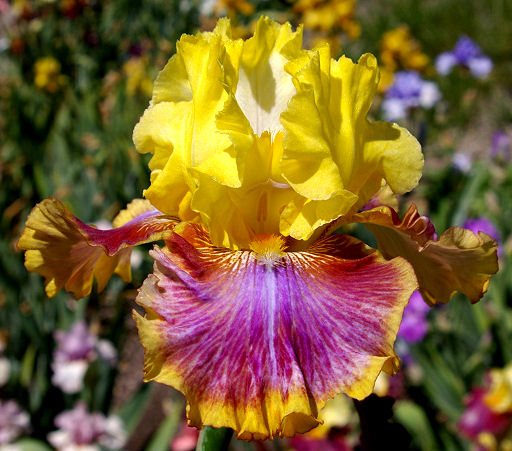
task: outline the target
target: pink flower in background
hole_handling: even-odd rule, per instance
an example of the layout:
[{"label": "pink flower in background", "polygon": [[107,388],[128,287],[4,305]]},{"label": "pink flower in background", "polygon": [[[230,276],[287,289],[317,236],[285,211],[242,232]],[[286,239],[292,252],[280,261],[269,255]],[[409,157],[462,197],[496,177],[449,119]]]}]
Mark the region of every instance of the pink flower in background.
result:
[{"label": "pink flower in background", "polygon": [[126,440],[126,434],[120,418],[116,416],[105,417],[102,413],[89,413],[84,403],[78,403],[74,409],[63,412],[55,418],[55,424],[59,429],[53,432],[48,435],[48,441],[59,451],[68,451],[75,450],[79,447],[88,451],[99,450],[99,445],[114,449],[118,449],[122,447]]},{"label": "pink flower in background", "polygon": [[484,400],[487,390],[480,387],[473,389],[465,402],[466,409],[457,423],[458,427],[462,434],[474,440],[478,439],[478,436],[483,432],[488,432],[495,434],[502,432],[510,424],[510,420],[504,415],[493,412],[486,404]]},{"label": "pink flower in background", "polygon": [[12,442],[28,431],[30,423],[29,417],[27,413],[21,409],[15,401],[9,400],[7,401],[0,401],[0,446],[7,444]]},{"label": "pink flower in background", "polygon": [[187,425],[186,421],[183,421],[179,432],[173,439],[170,446],[170,451],[191,451],[195,450],[197,443],[199,435],[199,431],[195,428],[191,427]]},{"label": "pink flower in background", "polygon": [[83,380],[89,364],[99,356],[113,364],[116,359],[116,352],[111,343],[106,340],[98,340],[96,336],[90,333],[85,321],[80,321],[73,324],[69,331],[57,330],[54,335],[57,345],[54,355],[52,365],[53,372],[52,383],[66,393],[71,394],[79,392],[83,387]]}]

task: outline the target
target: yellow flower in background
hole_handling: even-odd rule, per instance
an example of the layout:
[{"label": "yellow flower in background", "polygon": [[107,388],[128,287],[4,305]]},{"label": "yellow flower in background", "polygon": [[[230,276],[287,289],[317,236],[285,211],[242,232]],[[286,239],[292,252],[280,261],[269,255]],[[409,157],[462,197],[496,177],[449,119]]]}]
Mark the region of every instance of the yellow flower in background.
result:
[{"label": "yellow flower in background", "polygon": [[214,8],[214,13],[218,16],[222,14],[225,14],[231,18],[233,18],[238,14],[242,14],[248,16],[254,13],[255,8],[253,4],[247,0],[218,0]]},{"label": "yellow flower in background", "polygon": [[206,225],[215,244],[233,248],[246,248],[256,234],[277,233],[306,241],[321,226],[359,209],[379,190],[384,178],[395,194],[412,190],[420,178],[423,160],[419,144],[406,130],[388,123],[368,121],[366,116],[377,87],[378,69],[374,55],[366,54],[356,63],[345,57],[333,61],[328,45],[313,51],[302,50],[302,29],[293,32],[289,24],[281,25],[262,17],[258,22],[254,36],[246,41],[232,39],[228,20],[220,20],[214,32],[182,37],[177,45],[177,52],[156,80],[151,104],[134,130],[134,143],[141,153],[154,153],[150,164],[151,184],[144,194],[159,211],[188,220],[195,220]]},{"label": "yellow flower in background", "polygon": [[139,57],[132,57],[124,63],[122,70],[126,78],[126,91],[129,96],[133,96],[140,92],[142,94],[147,97],[151,97],[153,86],[152,79],[148,75],[148,64],[147,57],[141,56]]},{"label": "yellow flower in background", "polygon": [[354,410],[352,401],[345,394],[341,394],[327,401],[323,409],[319,413],[319,419],[323,422],[321,424],[306,434],[306,436],[316,439],[324,438],[328,436],[329,432],[332,428],[341,428],[350,424],[350,422],[354,420],[355,411]]},{"label": "yellow flower in background", "polygon": [[340,34],[324,34],[316,33],[311,40],[311,46],[312,48],[328,45],[331,51],[331,55],[334,56],[339,55],[342,50],[342,42]]},{"label": "yellow flower in background", "polygon": [[429,62],[429,57],[422,52],[420,43],[411,36],[409,28],[405,25],[402,25],[397,28],[384,33],[380,44],[381,50],[381,57],[383,64],[387,67],[394,69],[401,68],[421,71],[426,68]]},{"label": "yellow flower in background", "polygon": [[361,31],[360,25],[354,17],[355,8],[357,4],[356,0],[298,0],[293,6],[293,11],[299,14],[299,19],[304,25],[304,29],[320,30],[326,32],[330,32],[336,27],[341,28],[351,39],[355,39],[360,35]]},{"label": "yellow flower in background", "polygon": [[66,77],[60,73],[60,64],[54,57],[44,57],[37,60],[34,65],[34,83],[39,89],[49,91],[47,92],[54,93],[66,82]]},{"label": "yellow flower in background", "polygon": [[383,64],[381,82],[378,90],[383,91],[392,84],[393,78],[393,74],[396,70],[405,69],[415,70],[421,72],[426,69],[430,61],[428,56],[422,52],[421,44],[411,36],[409,28],[405,25],[400,26],[387,32],[382,36],[380,44],[380,57]]},{"label": "yellow flower in background", "polygon": [[512,363],[510,363],[502,369],[495,368],[489,372],[490,384],[484,399],[485,404],[493,411],[500,414],[507,413],[512,413]]}]

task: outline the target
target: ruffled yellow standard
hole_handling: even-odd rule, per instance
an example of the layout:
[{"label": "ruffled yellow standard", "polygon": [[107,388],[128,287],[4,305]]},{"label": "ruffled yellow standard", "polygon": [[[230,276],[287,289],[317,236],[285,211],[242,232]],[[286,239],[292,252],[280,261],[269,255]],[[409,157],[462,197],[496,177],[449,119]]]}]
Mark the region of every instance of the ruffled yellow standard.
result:
[{"label": "ruffled yellow standard", "polygon": [[[130,246],[163,238],[164,246],[151,252],[156,264],[136,298],[147,314],[134,314],[145,351],[144,378],[174,386],[186,395],[189,424],[199,427],[207,425],[232,427],[242,439],[263,439],[305,432],[319,424],[318,411],[340,391],[360,400],[371,393],[379,372],[396,373],[400,364],[393,347],[405,305],[418,287],[429,303],[447,302],[458,290],[476,302],[487,289],[490,275],[497,271],[496,243],[487,235],[453,227],[437,238],[433,225],[412,206],[402,220],[393,208],[394,195],[412,190],[421,176],[423,157],[417,140],[406,130],[394,124],[370,121],[367,115],[380,78],[375,57],[365,53],[356,64],[345,56],[333,61],[328,46],[302,50],[302,32],[261,17],[250,40],[232,40],[229,20],[220,20],[213,32],[181,37],[175,53],[156,80],[151,103],[133,132],[137,151],[150,154],[151,184],[145,191],[146,201],[139,200],[121,214],[112,231],[100,231],[78,221],[55,198],[42,201],[32,212],[17,246],[26,250],[26,268],[44,275],[49,297],[63,287],[80,297],[89,294],[95,277],[101,290],[114,271],[127,280]],[[377,237],[378,251],[351,237],[329,232],[354,221],[364,224]]]},{"label": "ruffled yellow standard", "polygon": [[277,233],[300,240],[308,239],[320,227],[363,206],[378,189],[384,179],[395,193],[406,193],[416,185],[421,175],[423,160],[419,144],[405,129],[384,122],[370,122],[366,117],[378,85],[378,70],[375,57],[366,53],[356,65],[345,56],[336,61],[331,59],[328,45],[312,51],[301,49],[302,37],[301,29],[293,33],[289,24],[280,25],[263,17],[258,23],[254,36],[247,41],[231,40],[229,22],[221,20],[214,32],[182,37],[177,46],[177,52],[157,78],[151,104],[133,131],[137,150],[154,154],[150,163],[152,183],[144,195],[158,208],[165,213],[200,222],[207,226],[215,245],[233,248],[246,248],[256,234]]}]

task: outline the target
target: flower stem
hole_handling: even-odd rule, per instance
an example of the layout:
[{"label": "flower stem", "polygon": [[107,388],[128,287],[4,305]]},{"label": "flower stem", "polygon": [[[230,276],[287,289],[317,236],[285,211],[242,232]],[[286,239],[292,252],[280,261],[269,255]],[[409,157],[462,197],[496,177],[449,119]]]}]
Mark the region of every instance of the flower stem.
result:
[{"label": "flower stem", "polygon": [[210,426],[206,426],[200,433],[196,449],[196,451],[222,451],[227,450],[233,434],[233,430],[229,428],[214,428]]}]

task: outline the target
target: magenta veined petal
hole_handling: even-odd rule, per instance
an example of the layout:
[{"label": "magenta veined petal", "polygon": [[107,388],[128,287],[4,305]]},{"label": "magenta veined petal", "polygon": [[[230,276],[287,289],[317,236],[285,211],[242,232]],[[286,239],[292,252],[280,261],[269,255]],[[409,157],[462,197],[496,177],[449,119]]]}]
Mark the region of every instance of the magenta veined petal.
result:
[{"label": "magenta veined petal", "polygon": [[206,425],[233,427],[241,439],[266,439],[277,435],[288,436],[309,430],[318,424],[317,413],[327,400],[342,391],[360,400],[371,393],[376,377],[382,369],[392,373],[397,370],[399,362],[393,347],[404,308],[418,284],[411,267],[402,257],[386,261],[378,253],[351,237],[334,235],[315,244],[304,252],[286,252],[278,245],[264,255],[251,251],[234,251],[212,247],[205,229],[189,225],[172,235],[164,248],[154,250],[155,268],[140,290],[137,301],[146,311],[145,318],[134,312],[145,353],[145,381],[153,380],[173,386],[184,393],[187,399],[189,424],[199,427]]}]

